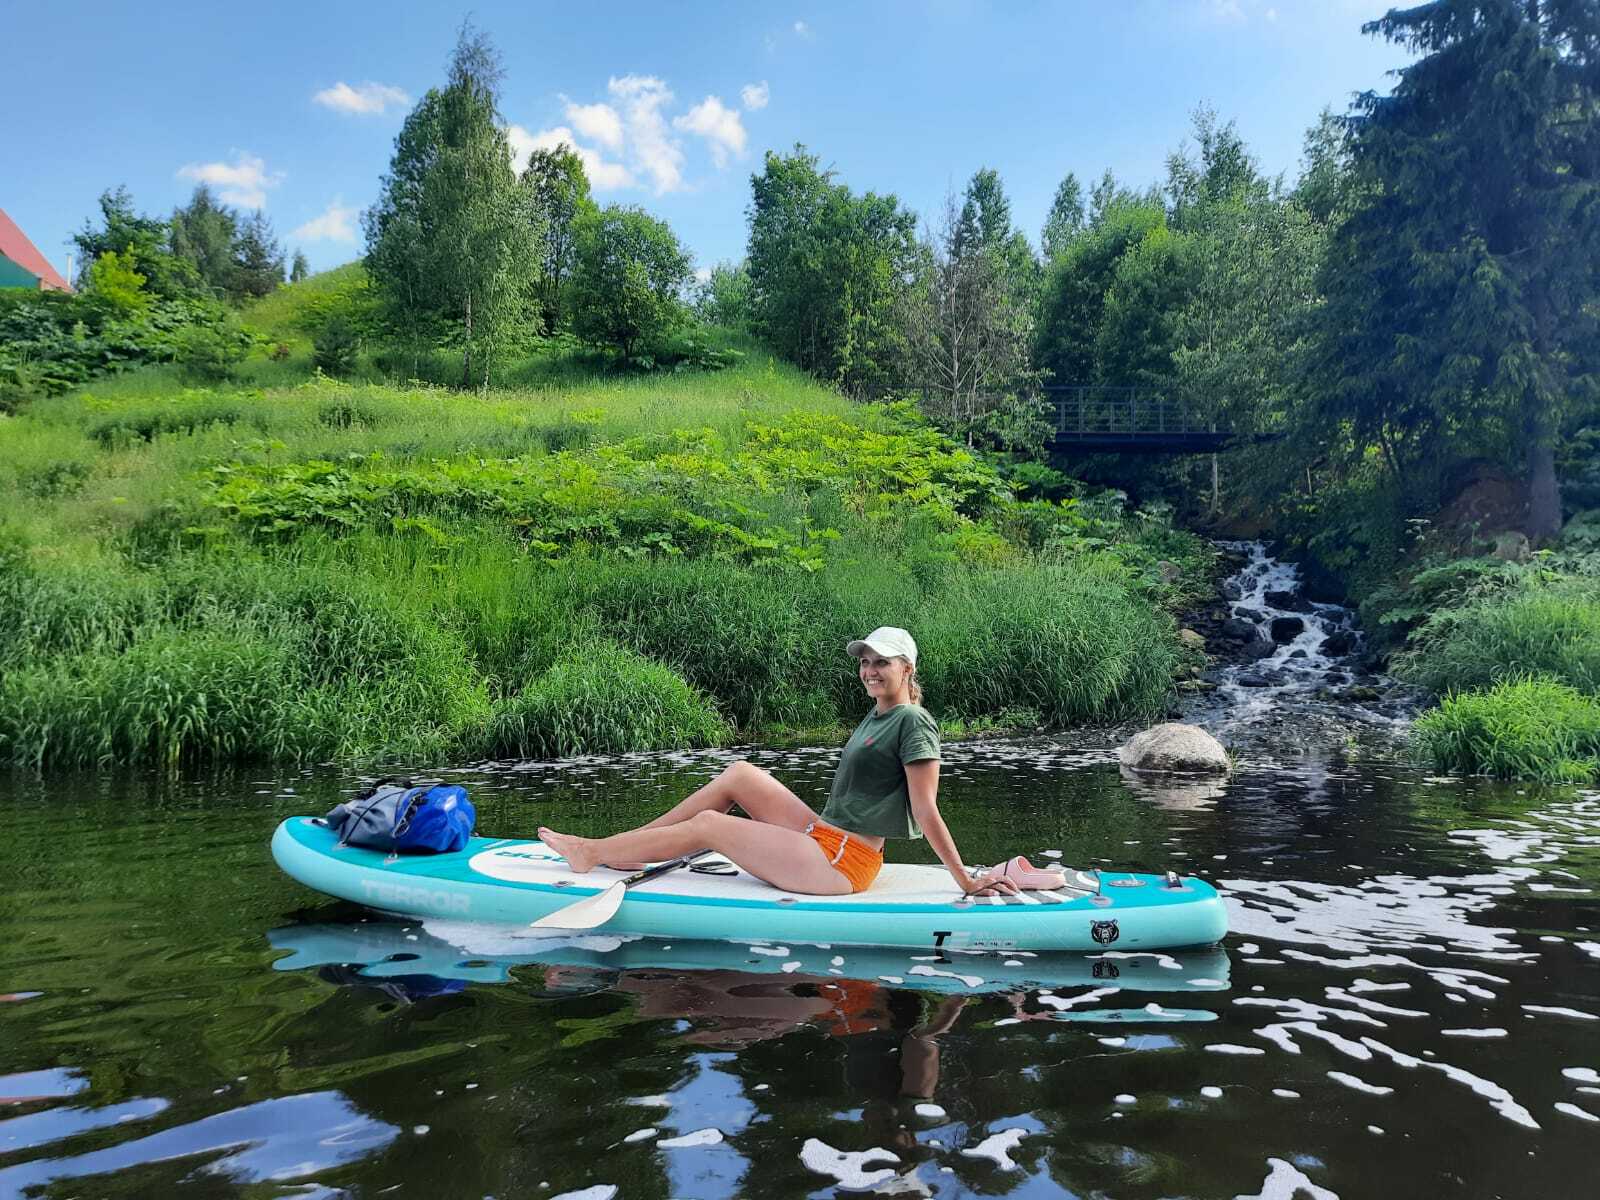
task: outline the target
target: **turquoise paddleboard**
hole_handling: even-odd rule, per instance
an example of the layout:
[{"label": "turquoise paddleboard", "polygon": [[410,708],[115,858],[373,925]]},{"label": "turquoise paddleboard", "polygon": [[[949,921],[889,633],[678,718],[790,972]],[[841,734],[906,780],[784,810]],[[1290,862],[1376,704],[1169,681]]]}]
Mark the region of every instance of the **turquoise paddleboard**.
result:
[{"label": "turquoise paddleboard", "polygon": [[[1001,897],[963,898],[942,867],[887,864],[872,887],[859,895],[821,897],[783,892],[745,873],[714,875],[679,870],[632,887],[604,933],[660,939],[753,940],[944,950],[1023,950],[1034,951],[1158,950],[1216,944],[1228,931],[1223,901],[1213,887],[1198,878],[1126,873],[1068,871],[1069,889]],[[344,845],[317,817],[292,817],[281,823],[272,840],[273,857],[287,874],[314,890],[388,912],[409,916],[524,926],[625,877],[606,868],[575,875],[561,856],[536,840],[472,838],[464,850],[452,854],[398,856]]]}]

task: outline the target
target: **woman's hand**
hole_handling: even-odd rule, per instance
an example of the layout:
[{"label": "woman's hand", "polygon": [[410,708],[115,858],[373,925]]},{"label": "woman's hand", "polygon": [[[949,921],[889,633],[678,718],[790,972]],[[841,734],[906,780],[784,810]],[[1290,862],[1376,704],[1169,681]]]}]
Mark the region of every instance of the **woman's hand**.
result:
[{"label": "woman's hand", "polygon": [[978,874],[967,872],[965,879],[957,879],[965,895],[970,896],[1016,894],[1020,891],[1015,883],[1009,879],[986,873]]}]

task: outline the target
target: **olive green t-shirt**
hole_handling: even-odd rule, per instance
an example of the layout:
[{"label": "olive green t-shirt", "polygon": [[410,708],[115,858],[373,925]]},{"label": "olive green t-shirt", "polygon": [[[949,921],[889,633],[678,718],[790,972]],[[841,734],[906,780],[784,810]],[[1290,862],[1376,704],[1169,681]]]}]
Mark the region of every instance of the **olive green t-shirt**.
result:
[{"label": "olive green t-shirt", "polygon": [[877,836],[921,838],[922,834],[911,811],[905,763],[940,758],[940,741],[936,721],[919,705],[901,704],[880,715],[875,707],[857,727],[842,750],[822,820],[844,830]]}]

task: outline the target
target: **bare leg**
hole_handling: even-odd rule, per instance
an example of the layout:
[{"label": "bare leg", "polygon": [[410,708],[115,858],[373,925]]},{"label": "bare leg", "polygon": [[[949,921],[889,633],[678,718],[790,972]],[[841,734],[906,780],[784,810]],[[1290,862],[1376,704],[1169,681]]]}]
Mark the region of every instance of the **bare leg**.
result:
[{"label": "bare leg", "polygon": [[[816,819],[816,813],[770,773],[745,760],[738,760],[665,813],[638,828],[644,830],[659,829],[684,822],[703,812],[728,813],[737,803],[753,820],[799,830]],[[615,869],[636,870],[644,863],[604,858],[600,862]]]},{"label": "bare leg", "polygon": [[640,828],[655,829],[685,821],[701,812],[727,813],[736,804],[755,820],[800,830],[816,819],[816,813],[797,796],[768,772],[745,760],[737,760],[670,810]]},{"label": "bare leg", "polygon": [[643,859],[649,861],[665,860],[707,848],[720,852],[749,873],[783,890],[819,895],[836,895],[850,893],[851,882],[831,865],[818,844],[799,830],[704,810],[686,820],[653,828],[647,827],[599,839],[587,839],[539,828],[540,839],[563,855],[576,873],[582,874],[602,863]]}]

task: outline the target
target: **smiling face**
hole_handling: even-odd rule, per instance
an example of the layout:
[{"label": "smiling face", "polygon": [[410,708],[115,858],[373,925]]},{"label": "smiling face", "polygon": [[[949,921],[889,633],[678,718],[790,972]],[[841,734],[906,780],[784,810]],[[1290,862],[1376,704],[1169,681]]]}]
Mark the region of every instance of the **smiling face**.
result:
[{"label": "smiling face", "polygon": [[908,681],[911,669],[907,660],[897,657],[891,658],[880,655],[869,649],[860,656],[858,662],[859,677],[868,695],[882,705],[891,705],[905,702],[909,694]]}]

